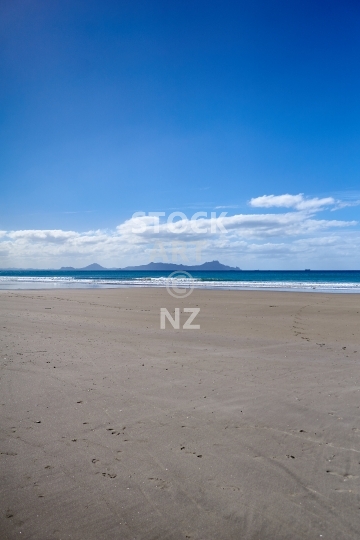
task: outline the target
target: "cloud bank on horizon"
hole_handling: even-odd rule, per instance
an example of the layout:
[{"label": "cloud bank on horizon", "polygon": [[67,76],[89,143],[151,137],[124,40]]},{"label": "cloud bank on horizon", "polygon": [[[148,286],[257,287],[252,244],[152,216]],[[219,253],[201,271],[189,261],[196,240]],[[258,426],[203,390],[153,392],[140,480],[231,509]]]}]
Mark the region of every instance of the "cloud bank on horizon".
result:
[{"label": "cloud bank on horizon", "polygon": [[188,217],[181,213],[175,213],[179,219],[169,219],[148,215],[140,212],[118,225],[115,230],[92,230],[84,232],[69,230],[24,230],[0,231],[0,268],[14,267],[55,268],[62,266],[83,266],[95,261],[107,267],[119,267],[156,261],[186,263],[200,263],[216,258],[227,264],[237,265],[244,269],[249,268],[339,268],[350,269],[360,267],[360,232],[357,227],[358,222],[354,220],[321,219],[318,214],[323,211],[340,209],[360,202],[347,203],[330,197],[320,198],[308,198],[301,194],[265,195],[250,199],[249,206],[255,209],[275,209],[275,212],[257,213],[244,213],[232,215],[198,212]]}]

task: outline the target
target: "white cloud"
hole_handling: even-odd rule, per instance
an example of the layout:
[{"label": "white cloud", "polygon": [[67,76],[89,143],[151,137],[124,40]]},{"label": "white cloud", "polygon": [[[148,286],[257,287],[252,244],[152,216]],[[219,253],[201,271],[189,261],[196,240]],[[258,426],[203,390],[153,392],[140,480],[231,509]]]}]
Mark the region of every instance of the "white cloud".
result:
[{"label": "white cloud", "polygon": [[11,231],[6,233],[8,237],[14,240],[21,240],[45,242],[50,242],[61,243],[66,242],[70,239],[75,237],[79,234],[73,231],[53,230],[19,230],[17,231]]},{"label": "white cloud", "polygon": [[232,209],[239,208],[239,205],[219,205],[221,206],[216,206],[215,209]]},{"label": "white cloud", "polygon": [[196,221],[186,218],[172,224],[165,223],[161,224],[148,216],[132,218],[117,227],[117,231],[124,240],[136,243],[140,243],[151,240],[168,241],[176,240],[193,241],[207,238],[212,239],[217,235],[226,233],[228,235],[235,234],[244,238],[251,237],[297,236],[312,233],[319,230],[357,225],[357,221],[327,220],[319,220],[301,212],[288,212],[280,214],[237,214],[233,216],[200,218]]},{"label": "white cloud", "polygon": [[283,208],[293,208],[299,211],[314,211],[319,210],[327,206],[335,205],[337,202],[333,197],[319,198],[305,198],[303,194],[292,195],[288,194],[287,194],[277,196],[273,195],[266,195],[251,199],[249,203],[251,207],[266,208],[270,208],[274,207]]},{"label": "white cloud", "polygon": [[357,200],[353,201],[337,201],[337,203],[335,207],[331,209],[333,211],[349,207],[359,206],[360,204],[360,200]]}]

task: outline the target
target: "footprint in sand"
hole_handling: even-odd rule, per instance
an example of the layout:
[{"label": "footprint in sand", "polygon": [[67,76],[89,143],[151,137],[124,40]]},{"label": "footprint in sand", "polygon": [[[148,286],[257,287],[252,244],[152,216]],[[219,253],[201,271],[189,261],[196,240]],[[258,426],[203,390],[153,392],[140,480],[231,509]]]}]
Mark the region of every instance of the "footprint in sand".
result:
[{"label": "footprint in sand", "polygon": [[344,481],[348,480],[349,479],[356,479],[359,477],[354,475],[353,475],[345,473],[345,474],[338,473],[334,471],[328,470],[326,470],[327,473],[334,476],[343,477]]},{"label": "footprint in sand", "polygon": [[[112,435],[119,435],[122,433],[117,431],[113,428],[107,428],[107,431],[111,432]],[[124,430],[127,428],[125,427],[121,428]]]},{"label": "footprint in sand", "polygon": [[170,488],[169,484],[160,478],[149,477],[148,479],[155,483],[155,487],[163,490],[166,489]]}]

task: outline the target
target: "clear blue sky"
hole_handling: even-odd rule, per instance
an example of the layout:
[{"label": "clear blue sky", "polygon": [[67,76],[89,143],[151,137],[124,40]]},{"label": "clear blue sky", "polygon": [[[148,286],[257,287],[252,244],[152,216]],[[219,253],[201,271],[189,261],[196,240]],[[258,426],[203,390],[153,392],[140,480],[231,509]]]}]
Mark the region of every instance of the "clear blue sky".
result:
[{"label": "clear blue sky", "polygon": [[[233,206],[228,215],[264,213],[264,207],[249,207],[248,200],[266,195],[301,194],[308,198],[328,197],[353,203],[360,198],[360,3],[356,0],[305,0],[191,1],[121,0],[2,0],[0,7],[0,50],[1,92],[0,229],[6,231],[58,229],[64,231],[114,230],[137,211],[181,211],[190,216],[195,211],[210,211],[219,206]],[[333,211],[327,206],[315,219],[357,220],[359,212],[356,204]],[[359,226],[341,227],[342,234],[355,235]],[[217,255],[221,260],[241,263],[233,251],[231,256]],[[284,208],[269,208],[266,213],[284,212]],[[270,266],[260,257],[255,266]],[[338,265],[335,252],[330,266]],[[279,260],[274,266],[287,266]]]}]

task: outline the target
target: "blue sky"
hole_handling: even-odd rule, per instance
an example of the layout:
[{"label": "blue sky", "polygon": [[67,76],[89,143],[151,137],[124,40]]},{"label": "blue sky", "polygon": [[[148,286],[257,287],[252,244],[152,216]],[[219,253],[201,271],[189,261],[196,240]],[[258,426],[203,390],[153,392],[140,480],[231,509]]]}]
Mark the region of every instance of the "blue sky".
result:
[{"label": "blue sky", "polygon": [[[0,175],[0,266],[50,267],[96,262],[112,266],[150,262],[158,236],[128,234],[133,212],[165,212],[164,223],[171,212],[181,210],[189,219],[195,212],[228,211],[233,233],[206,238],[203,259],[214,258],[246,268],[360,268],[360,234],[358,225],[360,192],[360,32],[360,4],[356,1],[200,1],[22,0],[4,0],[0,7],[0,63],[1,77],[0,134],[1,144]],[[282,196],[303,194],[303,201],[329,200],[323,204],[309,203],[305,209],[293,200],[288,207],[257,199],[266,195]],[[293,225],[289,227],[239,226],[243,216],[257,216],[266,223],[273,214]],[[198,241],[184,232],[175,240],[184,243]]]}]

